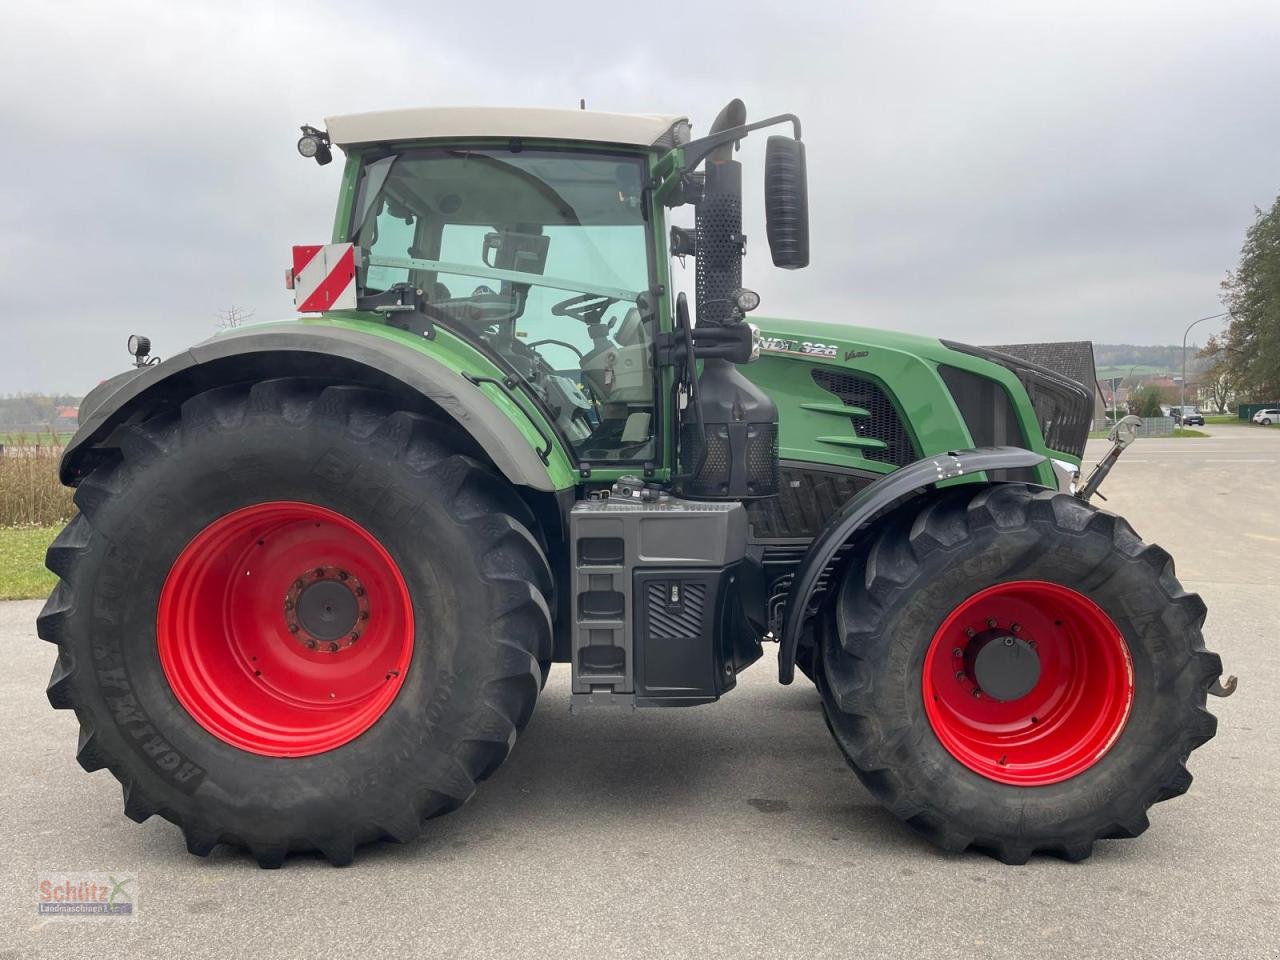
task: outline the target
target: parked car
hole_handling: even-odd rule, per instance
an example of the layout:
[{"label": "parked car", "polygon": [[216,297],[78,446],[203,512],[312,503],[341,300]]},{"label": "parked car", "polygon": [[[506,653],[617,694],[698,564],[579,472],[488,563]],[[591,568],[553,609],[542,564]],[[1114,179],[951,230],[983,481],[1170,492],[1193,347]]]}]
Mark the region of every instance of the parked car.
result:
[{"label": "parked car", "polygon": [[1170,406],[1168,415],[1173,419],[1175,424],[1187,426],[1195,425],[1203,426],[1205,422],[1202,414],[1195,407],[1188,407]]},{"label": "parked car", "polygon": [[1280,408],[1268,408],[1257,411],[1252,418],[1252,422],[1268,426],[1276,422],[1280,421]]}]

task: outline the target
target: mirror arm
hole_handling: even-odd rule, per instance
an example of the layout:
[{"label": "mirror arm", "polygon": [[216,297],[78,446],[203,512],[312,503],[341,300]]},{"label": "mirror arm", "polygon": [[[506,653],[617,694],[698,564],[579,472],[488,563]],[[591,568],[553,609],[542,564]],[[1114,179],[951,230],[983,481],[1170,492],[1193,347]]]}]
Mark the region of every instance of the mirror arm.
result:
[{"label": "mirror arm", "polygon": [[679,148],[683,153],[683,162],[678,173],[687,174],[694,170],[710,154],[719,147],[729,142],[743,139],[748,133],[759,129],[784,123],[791,123],[793,127],[793,139],[799,141],[801,137],[801,126],[799,118],[795,115],[788,113],[724,130],[690,142]]}]

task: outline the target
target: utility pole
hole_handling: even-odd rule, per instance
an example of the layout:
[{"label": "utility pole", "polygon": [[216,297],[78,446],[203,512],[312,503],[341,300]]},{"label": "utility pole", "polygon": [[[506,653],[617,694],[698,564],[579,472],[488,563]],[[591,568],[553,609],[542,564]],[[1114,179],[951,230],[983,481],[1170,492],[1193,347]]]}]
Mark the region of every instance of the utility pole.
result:
[{"label": "utility pole", "polygon": [[1207,320],[1218,319],[1229,315],[1230,311],[1200,318],[1190,323],[1184,332],[1182,343],[1182,378],[1180,386],[1180,394],[1179,415],[1177,424],[1179,431],[1183,430],[1185,417],[1186,369],[1186,347],[1187,337],[1191,329],[1196,325]]}]

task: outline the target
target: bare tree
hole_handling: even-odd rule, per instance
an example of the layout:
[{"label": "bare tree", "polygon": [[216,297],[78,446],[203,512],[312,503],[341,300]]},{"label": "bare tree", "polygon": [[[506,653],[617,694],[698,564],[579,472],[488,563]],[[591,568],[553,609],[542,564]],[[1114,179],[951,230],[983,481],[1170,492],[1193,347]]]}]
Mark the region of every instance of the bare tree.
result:
[{"label": "bare tree", "polygon": [[1224,413],[1229,412],[1228,406],[1232,399],[1234,393],[1230,375],[1224,372],[1211,377],[1209,385],[1210,393],[1219,412]]},{"label": "bare tree", "polygon": [[226,309],[218,312],[216,316],[216,324],[221,329],[234,329],[250,321],[254,315],[253,311],[246,311],[234,305],[232,305]]},{"label": "bare tree", "polygon": [[1208,344],[1198,353],[1199,357],[1209,359],[1210,365],[1205,376],[1210,394],[1219,412],[1226,413],[1235,393],[1235,379],[1231,359],[1226,346],[1217,336],[1210,338]]}]

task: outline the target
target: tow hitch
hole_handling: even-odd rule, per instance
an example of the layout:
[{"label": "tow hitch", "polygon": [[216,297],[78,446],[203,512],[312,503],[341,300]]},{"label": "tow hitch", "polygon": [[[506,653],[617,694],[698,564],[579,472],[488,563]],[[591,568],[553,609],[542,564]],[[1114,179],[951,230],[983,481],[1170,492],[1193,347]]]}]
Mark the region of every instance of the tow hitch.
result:
[{"label": "tow hitch", "polygon": [[1229,675],[1224,682],[1220,679],[1215,679],[1213,684],[1209,687],[1207,692],[1211,695],[1222,698],[1231,696],[1237,689],[1238,681],[1236,675]]}]

